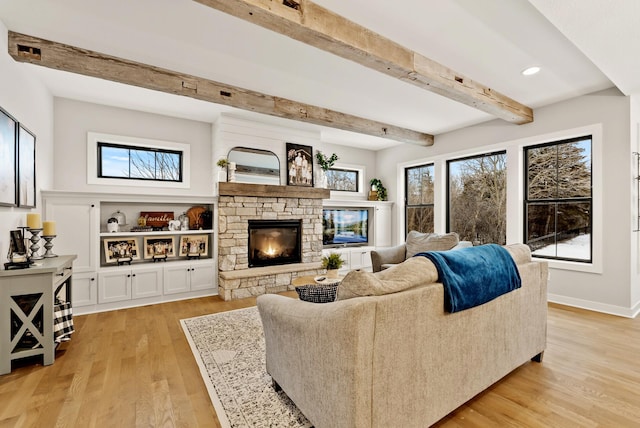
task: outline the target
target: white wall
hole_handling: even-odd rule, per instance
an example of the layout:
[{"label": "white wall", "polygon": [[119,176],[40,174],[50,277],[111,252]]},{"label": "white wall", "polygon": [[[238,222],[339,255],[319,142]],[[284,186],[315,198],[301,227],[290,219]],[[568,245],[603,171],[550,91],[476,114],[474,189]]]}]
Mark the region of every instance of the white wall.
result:
[{"label": "white wall", "polygon": [[46,189],[51,188],[53,179],[53,164],[51,160],[53,135],[53,97],[45,87],[30,73],[33,66],[16,62],[8,55],[7,34],[7,29],[1,21],[0,24],[0,106],[32,132],[36,135],[36,209],[30,209],[0,206],[0,260],[5,263],[9,245],[9,231],[19,226],[26,226],[26,212],[41,212],[40,189]]},{"label": "white wall", "polygon": [[[66,191],[116,193],[135,193],[173,195],[212,195],[214,186],[213,177],[211,138],[212,126],[208,123],[188,120],[60,98],[55,98],[54,105],[55,122],[54,179],[54,189]],[[87,132],[94,132],[124,136],[181,143],[190,145],[190,160],[191,170],[190,189],[155,188],[136,186],[120,186],[93,184],[87,184]]]},{"label": "white wall", "polygon": [[[214,125],[213,150],[212,164],[222,157],[226,157],[229,151],[234,147],[247,147],[272,151],[280,159],[281,184],[285,186],[287,181],[286,170],[286,143],[291,143],[312,146],[315,153],[319,150],[328,155],[335,152],[339,158],[336,165],[345,164],[362,167],[365,171],[365,187],[375,171],[376,152],[368,150],[348,147],[340,145],[322,143],[319,132],[306,131],[239,119],[223,113]],[[314,174],[319,169],[314,157]]]},{"label": "white wall", "polygon": [[[638,277],[634,266],[632,275],[630,249],[633,244],[637,248],[637,233],[632,232],[631,198],[633,173],[631,166],[630,100],[615,89],[611,89],[576,98],[535,110],[534,123],[518,126],[497,120],[436,136],[434,147],[422,148],[407,145],[403,150],[387,149],[378,153],[377,168],[384,182],[395,183],[405,165],[425,163],[437,159],[482,153],[487,150],[508,149],[509,165],[522,168],[515,147],[525,141],[529,144],[544,142],[543,138],[569,130],[594,125],[602,128],[602,173],[597,176],[594,165],[594,188],[601,186],[599,201],[594,194],[594,217],[599,208],[601,220],[593,220],[602,226],[600,245],[594,252],[600,254],[601,263],[589,272],[561,268],[557,262],[552,265],[549,286],[550,300],[582,307],[629,316],[639,310],[636,286]],[[509,177],[508,221],[521,218],[522,198],[515,200],[514,195],[521,195],[521,175],[511,173]],[[390,197],[397,202],[395,213],[395,240],[399,241],[401,226],[398,221],[404,205],[397,199],[403,189],[390,187]],[[522,230],[512,224],[508,228],[508,242],[522,241]],[[637,254],[632,263],[637,264]]]}]

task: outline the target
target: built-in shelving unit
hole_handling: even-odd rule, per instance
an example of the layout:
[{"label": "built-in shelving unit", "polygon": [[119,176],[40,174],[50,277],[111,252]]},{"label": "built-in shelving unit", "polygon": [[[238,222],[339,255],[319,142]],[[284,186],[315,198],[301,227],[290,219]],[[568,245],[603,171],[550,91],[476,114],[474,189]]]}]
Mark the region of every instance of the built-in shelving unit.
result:
[{"label": "built-in shelving unit", "polygon": [[[210,196],[115,194],[42,191],[44,218],[57,222],[57,236],[54,241],[54,252],[77,254],[78,258],[74,266],[74,286],[72,300],[75,314],[79,314],[217,294],[217,272],[215,236],[215,215],[211,216],[212,226],[205,229],[130,231],[132,227],[137,226],[142,212],[155,212],[172,213],[175,219],[193,207],[201,207],[215,214],[217,198]],[[138,253],[134,259],[122,261],[111,257],[107,260],[106,243],[112,240],[130,240],[135,243]],[[164,259],[145,257],[145,242],[169,237],[175,246],[172,254]],[[198,258],[180,251],[181,239],[203,235],[206,249]],[[118,211],[126,216],[126,224],[120,226],[118,232],[108,232],[106,221]]]}]

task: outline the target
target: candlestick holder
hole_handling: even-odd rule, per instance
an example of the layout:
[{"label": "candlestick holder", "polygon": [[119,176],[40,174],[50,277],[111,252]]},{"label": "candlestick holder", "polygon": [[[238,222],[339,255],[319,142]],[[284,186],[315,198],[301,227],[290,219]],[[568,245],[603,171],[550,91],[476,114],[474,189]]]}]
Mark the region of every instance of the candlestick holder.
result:
[{"label": "candlestick holder", "polygon": [[41,239],[39,235],[42,231],[42,228],[35,229],[33,228],[29,228],[30,233],[32,234],[30,240],[31,244],[30,248],[31,252],[30,259],[33,260],[38,260],[43,259],[43,256],[37,253],[41,249],[39,244]]},{"label": "candlestick holder", "polygon": [[52,252],[53,244],[51,241],[58,235],[44,235],[42,238],[46,241],[44,245],[44,247],[46,250],[44,255],[42,256],[45,258],[50,258],[57,257],[57,255]]}]

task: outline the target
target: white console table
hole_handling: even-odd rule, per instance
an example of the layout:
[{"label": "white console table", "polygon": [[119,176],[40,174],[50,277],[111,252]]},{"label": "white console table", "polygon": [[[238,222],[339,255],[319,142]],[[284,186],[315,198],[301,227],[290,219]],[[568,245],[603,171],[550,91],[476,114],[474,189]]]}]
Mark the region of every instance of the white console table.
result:
[{"label": "white console table", "polygon": [[43,365],[49,365],[54,362],[55,356],[53,321],[54,300],[57,294],[62,301],[71,302],[72,265],[75,255],[67,255],[39,260],[38,264],[25,269],[0,270],[0,375],[11,372],[11,362],[17,359],[42,355]]}]

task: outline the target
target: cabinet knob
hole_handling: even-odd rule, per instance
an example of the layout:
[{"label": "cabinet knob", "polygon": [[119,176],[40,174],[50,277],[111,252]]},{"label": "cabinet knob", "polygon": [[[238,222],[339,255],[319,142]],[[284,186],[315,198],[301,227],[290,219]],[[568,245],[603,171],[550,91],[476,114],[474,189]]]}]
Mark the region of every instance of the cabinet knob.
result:
[{"label": "cabinet knob", "polygon": [[127,277],[131,277],[131,274],[128,274]]},{"label": "cabinet knob", "polygon": [[95,278],[90,278],[90,281],[95,281]]},{"label": "cabinet knob", "polygon": [[135,274],[131,275],[134,277],[137,275]]},{"label": "cabinet knob", "polygon": [[95,204],[91,204],[91,208],[94,208],[95,206]]},{"label": "cabinet knob", "polygon": [[62,273],[58,273],[58,274],[55,275],[57,276],[63,276],[66,274]]}]

